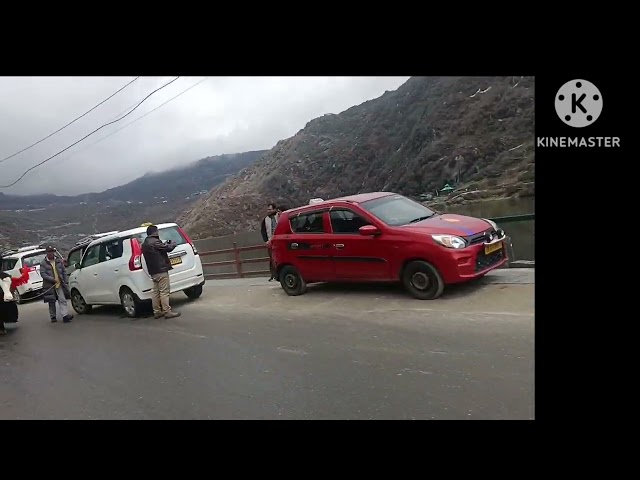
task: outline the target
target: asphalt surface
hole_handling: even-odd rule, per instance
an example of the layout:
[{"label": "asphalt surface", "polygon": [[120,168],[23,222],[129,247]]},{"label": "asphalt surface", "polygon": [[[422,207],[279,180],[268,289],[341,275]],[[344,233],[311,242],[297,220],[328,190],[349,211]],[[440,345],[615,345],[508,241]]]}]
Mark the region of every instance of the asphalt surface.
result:
[{"label": "asphalt surface", "polygon": [[8,326],[9,334],[0,337],[0,419],[534,419],[534,298],[533,269],[492,274],[473,284],[450,288],[436,301],[416,301],[394,287],[315,285],[301,297],[287,297],[278,285],[259,279],[208,282],[202,297],[192,302],[182,294],[172,295],[172,305],[183,314],[175,320],[127,319],[117,307],[96,307],[91,315],[76,316],[71,324],[50,324],[46,305],[38,301],[20,306],[20,322]]}]

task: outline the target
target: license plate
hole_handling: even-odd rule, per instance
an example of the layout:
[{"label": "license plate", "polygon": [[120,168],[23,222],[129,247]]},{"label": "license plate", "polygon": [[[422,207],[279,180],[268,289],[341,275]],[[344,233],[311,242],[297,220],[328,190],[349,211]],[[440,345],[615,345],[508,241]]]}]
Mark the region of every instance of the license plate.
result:
[{"label": "license plate", "polygon": [[174,258],[170,258],[170,262],[172,266],[176,266],[177,265],[182,264],[182,258],[180,257],[172,257]]},{"label": "license plate", "polygon": [[502,249],[503,242],[499,242],[494,244],[488,245],[485,246],[485,254],[490,254],[501,249]]}]

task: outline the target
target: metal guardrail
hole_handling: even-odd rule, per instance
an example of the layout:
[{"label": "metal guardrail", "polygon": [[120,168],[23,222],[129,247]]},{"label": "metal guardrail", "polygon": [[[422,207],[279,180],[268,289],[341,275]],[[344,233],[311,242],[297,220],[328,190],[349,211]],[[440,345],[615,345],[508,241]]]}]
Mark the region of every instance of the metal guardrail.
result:
[{"label": "metal guardrail", "polygon": [[[212,278],[243,278],[254,275],[258,276],[270,274],[270,270],[261,270],[244,272],[242,266],[245,264],[269,262],[269,256],[250,259],[241,259],[239,253],[249,251],[268,250],[265,244],[242,247],[238,247],[235,241],[232,248],[222,249],[213,251],[199,252],[200,257],[228,254],[233,254],[234,260],[202,263],[203,267],[211,267],[235,265],[237,272],[227,273],[205,274],[205,277]],[[511,223],[535,220],[535,214],[520,214],[518,215],[507,216],[488,218],[498,224]],[[513,248],[509,240],[510,257],[513,258]]]},{"label": "metal guardrail", "polygon": [[218,250],[198,253],[201,257],[233,253],[234,260],[202,263],[203,267],[213,267],[220,266],[235,265],[236,269],[236,273],[227,273],[205,274],[206,278],[243,278],[247,276],[270,274],[270,270],[263,270],[244,272],[242,268],[243,264],[269,262],[269,256],[250,259],[240,259],[240,253],[246,251],[267,250],[266,245],[259,245],[240,247],[234,242],[232,248]]},{"label": "metal guardrail", "polygon": [[529,214],[521,214],[508,216],[496,217],[488,218],[498,224],[511,223],[519,222],[524,221],[535,221],[535,213]]},{"label": "metal guardrail", "polygon": [[[530,221],[535,221],[535,214],[522,214],[488,218],[493,221],[499,226],[505,224]],[[516,260],[511,237],[509,236],[506,244],[509,259],[508,266],[510,267],[514,264],[518,266],[525,266],[530,267],[534,265],[535,263],[531,261],[527,261],[526,265],[522,264],[523,260]]]}]

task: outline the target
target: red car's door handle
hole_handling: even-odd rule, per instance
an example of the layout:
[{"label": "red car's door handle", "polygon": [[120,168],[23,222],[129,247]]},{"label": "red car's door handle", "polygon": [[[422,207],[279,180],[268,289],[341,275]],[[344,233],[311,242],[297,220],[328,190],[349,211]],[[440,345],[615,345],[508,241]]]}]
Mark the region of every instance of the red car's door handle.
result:
[{"label": "red car's door handle", "polygon": [[344,248],[344,244],[335,244],[333,245],[337,248],[335,249],[342,249]]}]

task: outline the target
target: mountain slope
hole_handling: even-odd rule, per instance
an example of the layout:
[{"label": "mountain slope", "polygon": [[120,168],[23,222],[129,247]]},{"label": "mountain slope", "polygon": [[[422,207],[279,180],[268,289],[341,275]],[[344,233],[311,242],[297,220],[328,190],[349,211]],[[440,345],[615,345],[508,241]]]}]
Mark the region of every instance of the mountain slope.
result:
[{"label": "mountain slope", "polygon": [[250,168],[215,188],[180,217],[180,221],[196,239],[257,229],[268,201],[283,202],[292,207],[302,204],[315,197],[329,198],[368,191],[387,190],[413,196],[432,192],[456,181],[473,188],[534,179],[534,79],[530,77],[412,77],[398,89],[338,114],[327,115],[313,120],[294,136],[280,142]]},{"label": "mountain slope", "polygon": [[178,214],[188,208],[203,193],[251,165],[266,152],[255,151],[236,154],[208,157],[184,166],[158,173],[149,173],[129,183],[102,192],[75,196],[38,195],[34,196],[13,196],[0,194],[0,246],[17,245],[24,243],[52,242],[62,249],[70,247],[81,236],[96,232],[125,229],[149,221],[157,223],[176,220]]},{"label": "mountain slope", "polygon": [[0,209],[38,208],[50,205],[75,204],[82,202],[102,202],[111,200],[132,201],[143,201],[153,199],[154,196],[162,196],[169,200],[179,200],[204,190],[208,191],[211,187],[223,182],[226,178],[253,164],[261,156],[268,151],[252,151],[249,152],[208,157],[191,163],[187,165],[156,173],[149,173],[126,184],[97,193],[91,193],[74,196],[60,196],[49,194],[25,196],[7,195],[0,192]]}]

